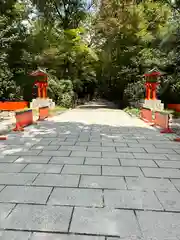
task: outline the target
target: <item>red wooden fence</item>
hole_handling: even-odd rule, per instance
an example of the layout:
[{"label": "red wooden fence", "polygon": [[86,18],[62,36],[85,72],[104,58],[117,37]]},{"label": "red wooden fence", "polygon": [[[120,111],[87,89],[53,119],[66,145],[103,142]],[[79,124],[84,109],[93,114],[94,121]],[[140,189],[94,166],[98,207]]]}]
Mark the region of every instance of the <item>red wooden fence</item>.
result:
[{"label": "red wooden fence", "polygon": [[151,124],[153,123],[152,114],[152,113],[151,109],[146,108],[142,108],[140,112],[140,118],[144,121]]},{"label": "red wooden fence", "polygon": [[19,111],[15,113],[16,123],[16,127],[12,130],[17,131],[24,131],[24,127],[28,126],[34,123],[33,120],[33,114],[32,109],[28,110],[25,110]]}]

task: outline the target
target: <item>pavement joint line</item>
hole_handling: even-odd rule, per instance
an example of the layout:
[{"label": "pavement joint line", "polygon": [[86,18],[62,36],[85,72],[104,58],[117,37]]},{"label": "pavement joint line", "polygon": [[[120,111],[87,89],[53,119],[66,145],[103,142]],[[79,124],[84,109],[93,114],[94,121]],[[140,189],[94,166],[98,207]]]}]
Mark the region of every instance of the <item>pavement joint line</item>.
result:
[{"label": "pavement joint line", "polygon": [[122,166],[121,160],[122,159],[118,158],[118,163],[119,161],[120,166]]},{"label": "pavement joint line", "polygon": [[128,186],[125,175],[123,178],[126,185],[126,189],[124,190],[131,190],[129,189],[128,188]]},{"label": "pavement joint line", "polygon": [[27,185],[17,184],[19,185],[15,184],[17,185],[13,184],[9,184],[4,187],[6,187],[10,186],[17,187],[17,186],[24,187],[39,187],[44,188],[42,187],[46,188],[50,187],[61,188],[66,188],[73,189],[71,188],[76,189],[83,189],[98,190],[104,189],[107,190],[130,190],[132,189],[128,189],[120,188],[121,189],[113,188],[97,188],[85,187],[81,187],[77,188],[79,187],[65,186],[57,186],[47,185],[49,186],[45,185],[47,186],[43,185]]},{"label": "pavement joint line", "polygon": [[[84,157],[83,164],[81,165],[88,165],[86,164],[85,163],[87,159],[87,157]],[[70,163],[69,165],[71,165]]]},{"label": "pavement joint line", "polygon": [[155,190],[153,191],[155,196],[158,200],[160,204],[164,211],[165,211],[165,209],[157,194]]},{"label": "pavement joint line", "polygon": [[70,229],[73,217],[75,208],[75,206],[73,206],[73,207],[70,218],[68,227],[68,231],[66,232],[70,232]]},{"label": "pavement joint line", "polygon": [[[59,175],[62,175],[62,172],[65,166],[65,164],[63,164],[61,169]],[[54,174],[55,174],[55,173],[54,172]]]},{"label": "pavement joint line", "polygon": [[[173,185],[178,192],[180,193],[180,189],[178,189],[175,185],[171,180],[172,180],[170,177],[169,180]],[[173,180],[174,180],[175,179],[173,179]]]},{"label": "pavement joint line", "polygon": [[158,160],[153,160],[153,162],[158,166],[156,167],[161,168],[156,161]]},{"label": "pavement joint line", "polygon": [[78,184],[77,188],[80,188],[81,176],[81,175],[80,173]]},{"label": "pavement joint line", "polygon": [[52,188],[48,196],[45,204],[47,205],[48,202],[52,193],[53,192],[55,187],[52,187]]},{"label": "pavement joint line", "polygon": [[141,234],[141,237],[143,237],[143,232],[141,228],[141,225],[140,224],[135,210],[133,210],[133,212],[137,222],[139,230]]},{"label": "pavement joint line", "polygon": [[48,165],[52,159],[54,157],[52,156],[51,156],[47,163],[45,165],[47,164]]},{"label": "pavement joint line", "polygon": [[21,231],[22,232],[35,233],[44,233],[58,235],[58,234],[62,234],[70,236],[73,235],[77,236],[77,235],[81,236],[98,237],[106,237],[115,238],[119,238],[119,235],[111,235],[95,234],[83,233],[73,232],[59,231],[55,231],[41,230],[43,231],[39,230],[31,230],[19,229],[5,228],[5,229],[0,227],[0,230],[12,231],[17,232]]},{"label": "pavement joint line", "polygon": [[[139,168],[143,175],[143,177],[146,177],[141,167],[139,167]],[[156,168],[155,166],[154,168]],[[148,168],[148,167],[147,166],[147,168]]]},{"label": "pavement joint line", "polygon": [[68,156],[66,157],[70,157],[73,151],[71,150]]},{"label": "pavement joint line", "polygon": [[8,214],[5,218],[6,219],[7,219],[16,207],[17,205],[17,203],[13,203],[15,204]]},{"label": "pavement joint line", "polygon": [[21,169],[19,173],[24,173],[23,170],[30,164],[28,163],[26,164],[25,165],[22,169]]},{"label": "pavement joint line", "polygon": [[148,153],[148,152],[145,147],[142,147],[145,152]]},{"label": "pavement joint line", "polygon": [[104,193],[104,189],[102,189],[102,201],[103,205],[102,203],[103,207],[104,208],[105,208],[105,204]]},{"label": "pavement joint line", "polygon": [[7,186],[6,184],[0,191],[0,194]]},{"label": "pavement joint line", "polygon": [[[16,202],[8,202],[0,201],[0,203],[7,204],[23,205],[34,206],[43,206],[47,207],[51,206],[51,207],[55,206],[62,207],[70,207],[83,208],[94,209],[98,209],[109,208],[109,206],[104,205],[100,207],[99,206],[95,206],[79,205],[62,204],[58,204],[34,203]],[[112,208],[115,210],[131,211],[135,211],[144,212],[144,211],[149,212],[168,213],[180,213],[180,210],[167,210],[163,209],[163,210],[156,209],[152,209],[134,208],[126,207],[128,208],[121,207],[123,208],[117,207]],[[11,209],[12,211],[15,207],[14,205],[13,209]],[[8,217],[10,214],[9,212]]]},{"label": "pavement joint line", "polygon": [[33,180],[31,184],[33,184],[36,180],[40,174],[41,173],[37,173],[37,175]]}]

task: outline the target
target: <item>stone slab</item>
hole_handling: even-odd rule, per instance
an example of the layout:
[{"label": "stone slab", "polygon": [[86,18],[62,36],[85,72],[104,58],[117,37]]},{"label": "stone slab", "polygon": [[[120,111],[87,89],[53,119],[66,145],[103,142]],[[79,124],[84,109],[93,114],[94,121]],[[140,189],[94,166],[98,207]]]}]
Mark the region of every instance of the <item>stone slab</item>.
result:
[{"label": "stone slab", "polygon": [[137,159],[142,159],[147,160],[145,159],[152,160],[168,160],[168,159],[165,154],[157,154],[143,153],[133,153],[134,157]]},{"label": "stone slab", "polygon": [[6,186],[0,193],[0,202],[19,203],[30,203],[41,204],[45,204],[47,200],[49,195],[51,192],[52,188],[48,187],[39,187],[21,186]]},{"label": "stone slab", "polygon": [[0,234],[0,239],[3,240],[29,240],[31,235],[31,233],[30,232],[14,231],[1,231]]},{"label": "stone slab", "polygon": [[146,151],[142,148],[138,147],[140,148],[136,147],[138,148],[134,148],[126,147],[128,148],[124,147],[116,147],[117,152],[121,152],[134,153],[145,153]]},{"label": "stone slab", "polygon": [[70,232],[76,233],[95,234],[109,235],[111,236],[115,235],[116,236],[118,235],[122,237],[122,238],[127,236],[134,235],[140,236],[141,235],[138,227],[138,223],[137,222],[134,214],[133,211],[126,210],[119,210],[104,208],[86,208],[76,207],[73,216],[70,229]]},{"label": "stone slab", "polygon": [[0,203],[0,228],[2,228],[2,223],[3,223],[5,219],[15,206],[15,204],[7,203]]},{"label": "stone slab", "polygon": [[17,158],[18,160],[18,156],[13,156],[1,155],[0,158],[0,162],[3,163],[13,163]]},{"label": "stone slab", "polygon": [[71,164],[80,165],[84,163],[85,158],[83,157],[52,157],[49,163],[56,164]]},{"label": "stone slab", "polygon": [[87,149],[87,147],[85,146],[60,146],[59,150],[61,151],[62,149],[62,151],[66,150],[71,151],[86,151]]},{"label": "stone slab", "polygon": [[176,190],[172,191],[156,191],[156,194],[158,198],[162,204],[162,205],[166,211],[180,211],[180,193]]},{"label": "stone slab", "polygon": [[120,147],[128,147],[127,143],[123,142],[102,142],[102,146],[105,147],[109,147],[107,146],[113,147],[117,147],[115,146]]},{"label": "stone slab", "polygon": [[86,158],[85,161],[85,163],[83,164],[88,165],[111,165],[109,166],[114,165],[120,166],[120,162],[119,162],[118,158]]},{"label": "stone slab", "polygon": [[59,188],[55,188],[52,193],[49,199],[48,204],[55,205],[59,205],[76,206],[99,207],[103,207],[102,192],[101,190],[91,189],[87,189]]},{"label": "stone slab", "polygon": [[55,145],[62,146],[74,146],[76,142],[77,141],[66,142],[61,140],[59,141],[51,141],[49,145],[54,145],[57,146]]},{"label": "stone slab", "polygon": [[54,186],[65,187],[77,187],[78,185],[79,180],[79,176],[77,175],[68,175],[50,174],[40,174],[33,183],[33,185],[38,186],[49,186],[56,187]]},{"label": "stone slab", "polygon": [[15,208],[11,214],[6,218],[2,225],[5,230],[6,228],[10,229],[36,231],[46,231],[59,232],[59,231],[63,232],[67,232],[71,215],[72,211],[71,207],[50,206],[36,205],[30,205],[20,204],[15,207]]},{"label": "stone slab", "polygon": [[126,181],[128,189],[141,190],[162,190],[164,191],[175,190],[175,188],[173,184],[171,183],[169,179],[165,179],[151,178],[139,177],[141,178],[130,177],[126,177]]},{"label": "stone slab", "polygon": [[59,149],[61,147],[59,146],[52,146],[54,145],[50,146],[44,145],[45,146],[41,145],[35,145],[30,149],[39,150],[49,150],[47,151],[53,150],[54,151]]},{"label": "stone slab", "polygon": [[131,209],[151,210],[163,210],[163,209],[160,203],[155,195],[153,191],[141,191],[135,190],[105,190],[104,193],[105,206],[108,207],[119,208],[126,209],[124,208]]},{"label": "stone slab", "polygon": [[27,173],[0,173],[0,182],[1,184],[10,185],[28,185],[32,183],[33,181],[37,176],[37,174]]},{"label": "stone slab", "polygon": [[[35,147],[46,147],[46,146],[49,146],[49,144],[52,142],[49,140],[48,141],[46,139],[43,139],[36,144],[32,145],[32,147],[35,146]],[[58,147],[60,147],[57,143]],[[33,148],[35,150],[36,148]],[[32,148],[31,148],[32,149]],[[42,149],[41,149],[42,150]]]},{"label": "stone slab", "polygon": [[51,157],[43,156],[22,156],[18,158],[15,162],[16,163],[41,163],[39,164],[44,163],[48,163]]},{"label": "stone slab", "polygon": [[175,149],[175,150],[179,149],[179,144],[178,144],[175,142],[171,142],[173,141],[169,142],[168,144],[164,143],[154,143],[154,146],[159,149],[161,148],[165,149],[163,148],[170,149]]},{"label": "stone slab", "polygon": [[128,146],[131,148],[141,148],[150,147],[154,147],[154,145],[149,143],[150,144],[145,143],[147,144],[139,143],[128,143]]},{"label": "stone slab", "polygon": [[28,164],[23,170],[22,172],[35,173],[60,173],[62,169],[63,166],[62,165],[48,164]]},{"label": "stone slab", "polygon": [[17,149],[12,149],[14,150],[6,150],[8,151],[7,154],[7,155],[20,156],[36,156],[42,151],[40,150],[27,150],[21,151],[23,150],[17,151],[15,150]]},{"label": "stone slab", "polygon": [[125,153],[111,152],[102,152],[102,157],[111,158],[125,158],[130,159],[134,158],[133,153]]},{"label": "stone slab", "polygon": [[180,179],[171,179],[172,185],[173,183],[175,187],[180,191]]},{"label": "stone slab", "polygon": [[44,150],[38,155],[43,156],[58,157],[60,156],[64,157],[68,157],[70,155],[71,151],[66,150],[68,151],[59,151],[61,150],[55,151],[48,151]]},{"label": "stone slab", "polygon": [[[89,236],[75,235],[71,234],[73,235],[67,234],[69,235],[63,234],[59,234],[43,233],[33,233],[32,238],[29,240],[105,240],[105,237],[93,236]],[[8,238],[7,240],[9,240]]]},{"label": "stone slab", "polygon": [[88,146],[87,151],[94,152],[105,152],[103,151],[108,152],[106,151],[111,152],[115,152],[116,151],[115,147],[111,146],[102,147]]},{"label": "stone slab", "polygon": [[72,151],[71,155],[69,156],[76,157],[101,157],[101,152],[94,152],[90,151],[92,152],[88,151],[90,152],[84,151]]},{"label": "stone slab", "polygon": [[180,169],[180,161],[168,161],[159,160],[155,161],[157,165],[161,168],[175,168]]},{"label": "stone slab", "polygon": [[121,167],[111,166],[102,166],[102,173],[103,175],[116,176],[143,176],[142,172],[141,172],[140,168],[136,167],[123,167],[119,166]]},{"label": "stone slab", "polygon": [[180,161],[180,155],[178,154],[166,154],[166,157],[170,160],[175,161],[177,161],[175,160]]},{"label": "stone slab", "polygon": [[80,165],[65,165],[62,171],[62,174],[80,174],[95,175],[101,175],[101,168],[100,166]]},{"label": "stone slab", "polygon": [[145,149],[147,153],[152,153],[163,154],[161,153],[166,154],[170,154],[168,153],[176,154],[176,153],[173,149],[167,148],[166,149],[164,145],[164,148],[159,148],[151,147],[147,147],[143,148]]},{"label": "stone slab", "polygon": [[178,240],[178,239],[180,235],[180,213],[176,213],[158,212],[145,212],[141,211],[143,212],[137,212],[137,215],[144,238],[145,239],[149,239],[166,240],[164,239],[171,240]]},{"label": "stone slab", "polygon": [[107,237],[106,240],[143,240],[145,239],[138,236],[135,236],[131,235],[133,236],[128,236],[124,238],[119,238],[121,237],[115,238],[117,237],[113,238],[115,237]]},{"label": "stone slab", "polygon": [[142,167],[158,167],[153,160],[149,160],[135,159],[120,159],[120,162],[122,166]]},{"label": "stone slab", "polygon": [[80,187],[91,188],[109,189],[126,189],[126,184],[123,177],[104,176],[103,176],[81,176],[80,185]]},{"label": "stone slab", "polygon": [[4,163],[0,163],[0,172],[3,173],[17,173],[21,171],[26,165],[27,164],[21,164],[7,163],[8,164]]},{"label": "stone slab", "polygon": [[78,146],[86,146],[84,147],[92,146],[96,147],[99,146],[100,147],[101,146],[101,142],[76,142],[75,145]]},{"label": "stone slab", "polygon": [[150,177],[165,178],[180,178],[180,171],[179,169],[175,169],[161,168],[142,168],[142,170],[146,177]]}]

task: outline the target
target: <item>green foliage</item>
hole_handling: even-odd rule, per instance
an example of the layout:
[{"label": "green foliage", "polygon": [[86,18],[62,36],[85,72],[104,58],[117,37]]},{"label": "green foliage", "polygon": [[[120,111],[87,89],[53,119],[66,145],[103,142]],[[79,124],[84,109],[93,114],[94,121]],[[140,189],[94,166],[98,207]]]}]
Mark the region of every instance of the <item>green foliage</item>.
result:
[{"label": "green foliage", "polygon": [[61,80],[59,81],[56,77],[51,75],[50,77],[49,75],[49,97],[53,99],[56,103],[58,105],[62,107],[68,108],[72,107],[73,103],[73,96],[74,94],[73,89],[73,85],[71,81],[69,80]]},{"label": "green foliage", "polygon": [[124,102],[128,104],[132,102],[137,102],[142,99],[144,99],[145,95],[145,90],[144,86],[145,82],[141,80],[138,81],[133,83],[129,83],[125,89],[124,92],[124,99],[123,97]]},{"label": "green foliage", "polygon": [[121,1],[113,0],[93,1],[93,11],[89,11],[92,2],[81,0],[35,0],[25,1],[8,0],[0,2],[0,97],[14,98],[31,100],[32,79],[28,77],[29,72],[40,67],[46,69],[49,75],[49,95],[58,105],[69,107],[73,105],[75,97],[84,98],[88,95],[93,96],[94,92],[98,90],[98,95],[127,103],[139,100],[145,96],[143,73],[155,67],[167,74],[161,78],[161,83],[158,92],[160,98],[165,102],[180,102],[180,30],[179,26],[180,14],[180,4],[177,0],[173,3],[167,0],[160,1],[133,1],[129,0]]}]

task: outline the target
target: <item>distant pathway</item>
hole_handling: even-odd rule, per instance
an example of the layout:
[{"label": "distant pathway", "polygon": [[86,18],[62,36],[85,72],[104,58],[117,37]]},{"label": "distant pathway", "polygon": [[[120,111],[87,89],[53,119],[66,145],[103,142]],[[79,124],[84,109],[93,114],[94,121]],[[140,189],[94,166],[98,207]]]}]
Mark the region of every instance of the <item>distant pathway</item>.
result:
[{"label": "distant pathway", "polygon": [[114,105],[105,101],[101,102],[92,102],[87,105],[68,111],[61,115],[57,116],[35,126],[27,128],[24,133],[12,133],[4,143],[0,142],[1,153],[0,158],[0,239],[5,240],[115,240],[119,239],[128,240],[180,240],[180,144],[170,141],[167,135],[163,135],[140,120],[130,116],[121,110],[115,109]]}]

